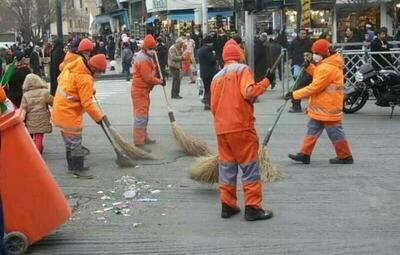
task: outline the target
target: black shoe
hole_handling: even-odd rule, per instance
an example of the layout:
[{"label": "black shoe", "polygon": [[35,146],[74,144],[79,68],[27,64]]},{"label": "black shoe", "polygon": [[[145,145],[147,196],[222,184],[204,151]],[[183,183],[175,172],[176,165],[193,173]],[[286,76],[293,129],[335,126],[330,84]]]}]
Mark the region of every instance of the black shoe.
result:
[{"label": "black shoe", "polygon": [[153,152],[149,149],[144,146],[146,145],[140,144],[135,144],[136,147],[143,150],[144,151],[148,152],[149,153]]},{"label": "black shoe", "polygon": [[209,105],[204,105],[204,110],[206,111],[210,111],[211,109]]},{"label": "black shoe", "polygon": [[156,142],[156,140],[155,139],[151,139],[147,137],[145,140],[145,144],[155,144]]},{"label": "black shoe", "polygon": [[71,151],[66,151],[66,157],[67,161],[68,171],[72,171],[73,169],[73,165],[72,160]]},{"label": "black shoe", "polygon": [[93,175],[90,172],[88,167],[84,167],[84,157],[82,156],[75,156],[77,157],[72,157],[72,164],[73,168],[71,172],[76,178],[89,179],[93,179]]},{"label": "black shoe", "polygon": [[273,212],[268,210],[261,209],[255,208],[251,206],[246,206],[245,209],[245,219],[248,221],[267,220],[273,217]]},{"label": "black shoe", "polygon": [[288,113],[301,113],[302,111],[301,107],[300,109],[298,108],[291,107],[288,111]]},{"label": "black shoe", "polygon": [[337,158],[331,159],[329,160],[330,164],[353,164],[354,162],[354,160],[352,156],[349,156],[349,157],[342,159]]},{"label": "black shoe", "polygon": [[297,155],[291,154],[289,154],[288,157],[293,160],[298,162],[302,162],[304,164],[310,164],[310,157],[311,156],[300,153],[295,154]]},{"label": "black shoe", "polygon": [[182,97],[178,95],[179,96],[174,96],[170,98],[174,99],[182,99],[184,97]]},{"label": "black shoe", "polygon": [[233,208],[229,207],[227,204],[223,203],[222,202],[222,206],[221,217],[224,218],[229,218],[234,215],[238,214],[240,212],[240,208],[239,207]]}]

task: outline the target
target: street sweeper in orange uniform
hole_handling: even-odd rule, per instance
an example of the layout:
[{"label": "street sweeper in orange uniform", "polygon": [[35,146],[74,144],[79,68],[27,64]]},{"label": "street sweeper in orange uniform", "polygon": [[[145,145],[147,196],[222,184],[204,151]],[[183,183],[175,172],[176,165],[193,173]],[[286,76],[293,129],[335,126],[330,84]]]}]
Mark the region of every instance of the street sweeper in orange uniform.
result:
[{"label": "street sweeper in orange uniform", "polygon": [[258,83],[255,82],[249,67],[246,65],[238,63],[242,56],[241,51],[238,45],[232,42],[224,47],[223,52],[224,67],[220,72],[215,75],[211,84],[211,111],[214,117],[214,126],[217,137],[219,157],[219,182],[220,198],[222,205],[221,218],[228,218],[240,212],[237,202],[236,189],[237,191],[237,178],[238,168],[240,167],[243,173],[242,180],[244,195],[245,209],[245,219],[249,221],[264,220],[271,218],[273,213],[262,208],[262,186],[260,178],[260,173],[258,156],[259,142],[255,127],[255,120],[253,107],[253,103],[255,99],[266,91],[270,84],[269,80],[273,78],[272,72],[267,72],[267,78]]},{"label": "street sweeper in orange uniform", "polygon": [[149,34],[144,39],[143,49],[138,53],[134,60],[134,70],[131,91],[131,95],[133,104],[134,118],[134,123],[133,138],[135,146],[136,146],[148,152],[152,152],[144,146],[147,144],[154,144],[156,141],[149,138],[147,131],[147,127],[149,118],[150,96],[151,91],[155,85],[160,85],[165,86],[165,81],[157,78],[157,69],[153,58],[156,53],[155,49],[156,47],[156,42],[153,36]]}]

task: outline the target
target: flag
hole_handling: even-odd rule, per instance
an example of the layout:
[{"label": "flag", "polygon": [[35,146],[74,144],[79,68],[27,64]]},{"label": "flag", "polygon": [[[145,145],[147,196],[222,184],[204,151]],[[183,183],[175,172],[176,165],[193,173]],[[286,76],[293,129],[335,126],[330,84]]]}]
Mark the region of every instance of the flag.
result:
[{"label": "flag", "polygon": [[7,68],[2,78],[1,79],[0,84],[1,86],[5,86],[9,81],[13,73],[16,66],[16,60],[14,60]]}]

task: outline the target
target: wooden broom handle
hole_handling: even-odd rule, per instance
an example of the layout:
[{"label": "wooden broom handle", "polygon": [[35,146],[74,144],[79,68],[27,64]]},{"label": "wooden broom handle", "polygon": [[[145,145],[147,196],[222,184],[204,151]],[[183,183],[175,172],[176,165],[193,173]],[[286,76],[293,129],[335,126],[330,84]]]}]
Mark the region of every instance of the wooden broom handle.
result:
[{"label": "wooden broom handle", "polygon": [[[166,94],[165,86],[162,86],[165,99],[167,104],[168,110],[170,112],[172,112],[172,108],[170,103],[168,99],[167,92]],[[161,79],[164,80],[164,79],[160,66],[158,56],[156,51],[156,54],[154,54],[158,69],[159,73]]]}]

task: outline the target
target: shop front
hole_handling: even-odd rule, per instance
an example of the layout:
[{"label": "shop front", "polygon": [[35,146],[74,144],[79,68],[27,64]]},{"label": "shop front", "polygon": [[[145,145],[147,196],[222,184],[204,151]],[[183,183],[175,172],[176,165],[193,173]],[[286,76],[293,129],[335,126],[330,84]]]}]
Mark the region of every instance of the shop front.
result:
[{"label": "shop front", "polygon": [[[334,15],[334,0],[311,0],[310,11],[310,18],[306,25],[301,27],[307,29],[312,39],[317,39],[323,37],[323,38],[332,39],[334,27],[333,25]],[[283,10],[284,16],[283,24],[285,24],[287,34],[289,40],[293,39],[297,34],[297,16],[298,14],[295,0],[286,0],[284,9]]]}]

